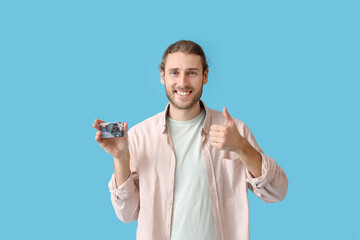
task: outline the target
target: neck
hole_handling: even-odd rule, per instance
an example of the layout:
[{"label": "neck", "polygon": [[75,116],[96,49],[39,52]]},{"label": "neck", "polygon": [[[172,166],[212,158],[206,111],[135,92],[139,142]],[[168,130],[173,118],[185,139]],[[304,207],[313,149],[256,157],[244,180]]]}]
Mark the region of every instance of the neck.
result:
[{"label": "neck", "polygon": [[174,120],[181,121],[187,121],[192,119],[196,117],[201,113],[202,109],[200,105],[200,102],[197,102],[194,106],[189,109],[179,109],[170,103],[170,109],[169,107],[168,117]]}]

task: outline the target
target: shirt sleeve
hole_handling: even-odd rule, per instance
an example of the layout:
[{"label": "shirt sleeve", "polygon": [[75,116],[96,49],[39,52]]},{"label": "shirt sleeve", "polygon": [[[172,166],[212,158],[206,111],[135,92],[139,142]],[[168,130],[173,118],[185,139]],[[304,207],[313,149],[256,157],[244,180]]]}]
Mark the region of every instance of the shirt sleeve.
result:
[{"label": "shirt sleeve", "polygon": [[108,184],[111,195],[111,201],[115,211],[118,218],[125,223],[128,223],[137,220],[138,216],[139,208],[139,192],[134,180],[132,173],[126,181],[117,188],[116,187],[115,179],[115,175],[113,174]]},{"label": "shirt sleeve", "polygon": [[122,222],[127,223],[137,220],[140,206],[139,181],[137,172],[136,167],[137,158],[136,149],[134,149],[135,145],[133,142],[132,128],[129,131],[129,140],[130,162],[130,167],[131,173],[129,177],[126,181],[116,188],[115,175],[114,173],[110,180],[108,185],[111,195],[111,201],[114,209],[117,216]]},{"label": "shirt sleeve", "polygon": [[288,187],[288,180],[286,175],[284,171],[275,161],[275,160],[265,154],[264,153],[257,143],[253,135],[247,126],[245,124],[245,129],[244,134],[248,141],[260,154],[262,158],[262,163],[261,176],[254,178],[251,174],[247,168],[246,171],[246,180],[249,185],[249,189],[261,199],[265,202],[269,203],[276,202],[280,201],[284,199],[286,195]]}]

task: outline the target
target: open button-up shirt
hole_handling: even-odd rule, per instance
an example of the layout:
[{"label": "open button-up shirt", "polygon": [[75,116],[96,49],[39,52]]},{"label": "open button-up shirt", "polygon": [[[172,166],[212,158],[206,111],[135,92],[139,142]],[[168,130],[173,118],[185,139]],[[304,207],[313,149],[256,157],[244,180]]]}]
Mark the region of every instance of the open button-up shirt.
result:
[{"label": "open button-up shirt", "polygon": [[[176,160],[171,139],[167,126],[166,116],[169,108],[169,104],[164,111],[138,124],[130,129],[128,133],[129,140],[131,176],[116,189],[114,174],[109,183],[112,204],[119,219],[126,223],[138,220],[137,239],[142,240],[152,239],[157,240],[169,240],[171,231],[174,190],[174,181]],[[202,152],[206,167],[212,205],[212,209],[218,240],[249,240],[249,217],[248,194],[248,188],[266,203],[281,201],[287,193],[288,181],[284,171],[272,158],[264,154],[248,127],[240,120],[233,118],[239,132],[262,156],[262,173],[260,177],[254,179],[236,153],[217,149],[210,144],[209,130],[212,124],[227,125],[222,112],[210,109],[201,102],[206,112],[206,116],[202,130]]]}]

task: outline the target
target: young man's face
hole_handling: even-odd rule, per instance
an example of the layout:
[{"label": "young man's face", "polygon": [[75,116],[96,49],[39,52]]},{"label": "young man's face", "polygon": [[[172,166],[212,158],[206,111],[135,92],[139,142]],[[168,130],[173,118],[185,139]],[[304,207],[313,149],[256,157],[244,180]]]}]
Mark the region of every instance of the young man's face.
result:
[{"label": "young man's face", "polygon": [[179,109],[185,110],[186,109],[190,109],[197,104],[200,99],[202,92],[203,85],[207,83],[208,79],[208,69],[203,73],[201,58],[200,56],[193,54],[186,54],[179,52],[175,52],[177,53],[172,53],[167,56],[165,66],[165,71],[161,71],[161,81],[165,86],[166,93],[169,100],[173,106]]}]

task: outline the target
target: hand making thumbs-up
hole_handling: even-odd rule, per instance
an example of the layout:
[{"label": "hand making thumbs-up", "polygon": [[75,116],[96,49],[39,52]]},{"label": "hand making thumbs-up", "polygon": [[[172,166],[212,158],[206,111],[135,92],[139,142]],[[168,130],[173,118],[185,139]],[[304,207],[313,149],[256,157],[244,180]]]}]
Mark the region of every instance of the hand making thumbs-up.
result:
[{"label": "hand making thumbs-up", "polygon": [[232,151],[236,152],[241,160],[245,165],[254,177],[259,177],[261,174],[262,158],[260,154],[255,150],[245,138],[241,136],[236,126],[235,122],[227,111],[226,106],[223,109],[223,114],[226,120],[226,125],[221,125],[215,124],[211,126],[209,136],[210,134],[210,139],[211,145],[221,150]]},{"label": "hand making thumbs-up", "polygon": [[224,107],[223,110],[223,114],[226,120],[226,125],[221,125],[215,124],[211,126],[209,136],[210,134],[210,139],[212,146],[222,150],[233,151],[237,152],[242,150],[244,143],[244,141],[247,142],[240,134],[238,130],[234,121],[228,112],[226,107]]}]

